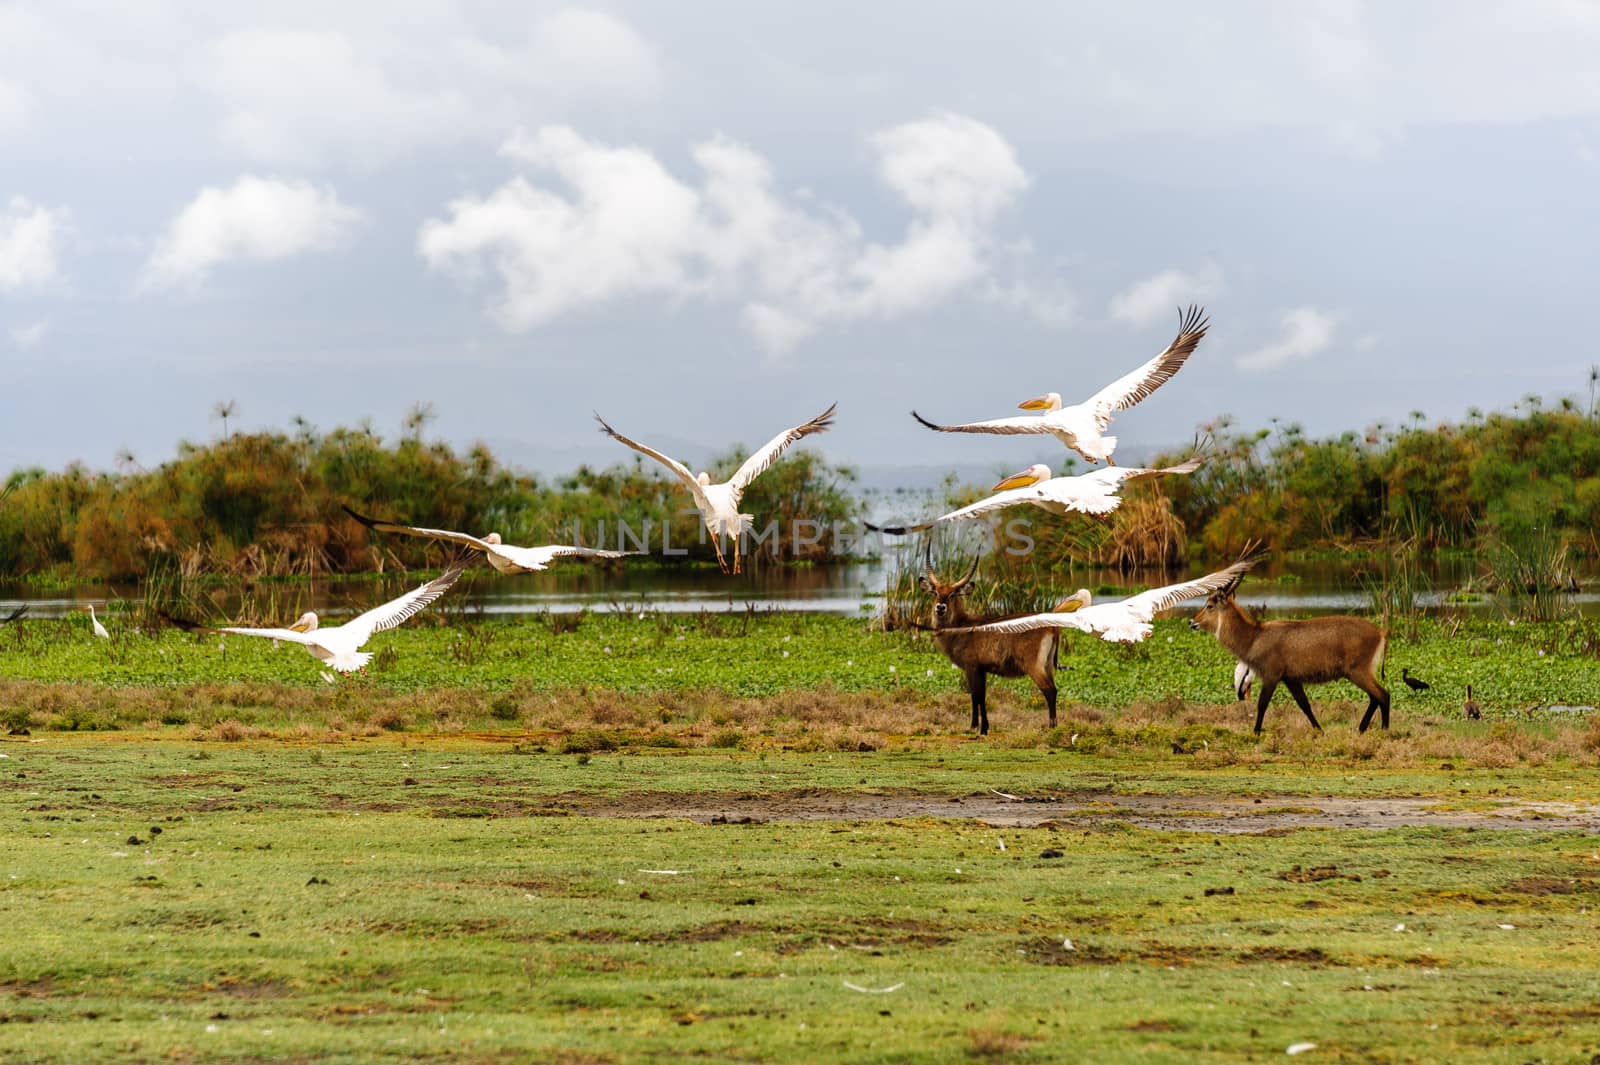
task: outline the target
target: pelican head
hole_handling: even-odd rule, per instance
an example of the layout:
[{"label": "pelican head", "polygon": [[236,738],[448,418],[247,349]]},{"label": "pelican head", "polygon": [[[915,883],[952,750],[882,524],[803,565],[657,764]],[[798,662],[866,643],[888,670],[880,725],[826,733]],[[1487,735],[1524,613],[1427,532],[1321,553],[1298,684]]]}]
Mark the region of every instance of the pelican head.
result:
[{"label": "pelican head", "polygon": [[288,627],[292,631],[307,633],[316,630],[319,622],[315,612],[306,612],[296,622]]},{"label": "pelican head", "polygon": [[1052,612],[1072,612],[1091,605],[1091,594],[1088,589],[1080,588],[1076,593],[1060,601],[1054,608]]},{"label": "pelican head", "polygon": [[712,483],[709,473],[705,472],[701,472],[696,479],[699,484],[706,487]]},{"label": "pelican head", "polygon": [[1051,411],[1062,409],[1062,402],[1060,394],[1056,392],[1050,392],[1027,400],[1018,405],[1019,409],[1028,410]]},{"label": "pelican head", "polygon": [[496,532],[490,532],[482,538],[484,542],[493,545],[498,545],[502,543],[502,537]]},{"label": "pelican head", "polygon": [[1047,465],[1040,463],[1031,466],[1025,470],[1007,477],[995,485],[990,491],[1001,491],[1009,489],[1024,487],[1051,479],[1051,470]]}]

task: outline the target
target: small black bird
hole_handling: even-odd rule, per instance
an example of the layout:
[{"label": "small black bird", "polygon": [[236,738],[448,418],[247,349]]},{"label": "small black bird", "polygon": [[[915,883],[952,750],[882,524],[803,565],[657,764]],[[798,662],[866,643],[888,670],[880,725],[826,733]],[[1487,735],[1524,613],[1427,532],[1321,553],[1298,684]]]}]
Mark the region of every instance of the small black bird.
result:
[{"label": "small black bird", "polygon": [[1411,677],[1407,668],[1402,668],[1402,679],[1406,685],[1414,691],[1423,691],[1427,690],[1431,687],[1427,682]]},{"label": "small black bird", "polygon": [[1466,718],[1473,720],[1481,720],[1481,709],[1479,703],[1473,698],[1471,685],[1466,685],[1466,697],[1463,707]]}]

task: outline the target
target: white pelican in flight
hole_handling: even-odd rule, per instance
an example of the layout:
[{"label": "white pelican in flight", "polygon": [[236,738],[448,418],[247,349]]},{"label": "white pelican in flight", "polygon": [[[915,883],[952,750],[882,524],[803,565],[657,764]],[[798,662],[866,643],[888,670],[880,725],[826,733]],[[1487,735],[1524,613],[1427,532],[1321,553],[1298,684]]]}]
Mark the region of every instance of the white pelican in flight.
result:
[{"label": "white pelican in flight", "polygon": [[96,616],[93,604],[88,604],[85,608],[90,614],[93,634],[96,638],[105,639],[109,639],[110,635],[108,631]]},{"label": "white pelican in flight", "polygon": [[1032,505],[1056,514],[1075,512],[1102,515],[1114,510],[1121,504],[1120,489],[1126,481],[1143,476],[1192,473],[1204,460],[1197,455],[1175,466],[1166,468],[1106,467],[1081,475],[1053,477],[1048,466],[1039,463],[1006,478],[993,487],[994,495],[947,513],[921,525],[881,527],[867,524],[866,528],[895,535],[926,530],[939,523],[963,520],[1015,505]]},{"label": "white pelican in flight", "polygon": [[393,600],[363,613],[340,625],[320,629],[318,615],[309,611],[288,628],[221,627],[214,631],[280,640],[301,644],[311,655],[342,674],[364,669],[373,654],[359,650],[375,633],[394,628],[419,612],[443,595],[465,571],[459,563],[431,581]]},{"label": "white pelican in flight", "polygon": [[617,551],[569,545],[548,545],[529,547],[504,544],[498,532],[491,532],[480,538],[461,532],[417,527],[369,518],[344,505],[347,514],[373,530],[449,541],[483,552],[491,566],[502,574],[515,574],[545,570],[554,559],[568,557],[615,559],[640,552]]},{"label": "white pelican in flight", "polygon": [[1150,395],[1178,371],[1206,333],[1208,322],[1202,309],[1192,304],[1180,317],[1180,329],[1174,340],[1158,355],[1080,403],[1063,407],[1061,394],[1052,392],[1019,403],[1019,409],[1043,411],[1042,415],[1010,417],[957,425],[942,425],[931,422],[913,410],[912,416],[926,427],[943,432],[1003,434],[1050,434],[1093,464],[1112,463],[1111,456],[1117,444],[1117,437],[1105,435],[1115,413],[1128,409]]},{"label": "white pelican in flight", "polygon": [[720,537],[725,534],[733,539],[733,574],[741,571],[741,535],[753,523],[752,515],[739,513],[739,506],[743,493],[754,479],[773,464],[789,446],[804,437],[830,429],[837,403],[812,420],[784,431],[748,457],[727,482],[713,483],[708,473],[702,472],[697,476],[681,463],[652,448],[634,441],[616,432],[596,412],[595,417],[606,434],[629,447],[662,463],[688,487],[710,533],[723,572],[730,571],[720,546]]},{"label": "white pelican in flight", "polygon": [[1152,630],[1151,622],[1155,613],[1188,599],[1210,594],[1237,582],[1253,564],[1255,560],[1244,560],[1194,580],[1149,590],[1116,602],[1092,604],[1088,589],[1081,589],[1058,605],[1054,611],[969,627],[966,631],[1023,632],[1043,628],[1070,628],[1099,635],[1108,642],[1138,642],[1148,637]]}]

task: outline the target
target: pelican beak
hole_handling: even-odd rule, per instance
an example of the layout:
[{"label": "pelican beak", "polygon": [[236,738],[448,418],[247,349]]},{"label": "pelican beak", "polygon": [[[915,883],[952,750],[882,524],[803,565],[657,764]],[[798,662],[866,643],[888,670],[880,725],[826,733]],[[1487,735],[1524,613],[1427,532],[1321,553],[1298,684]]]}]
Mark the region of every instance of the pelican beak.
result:
[{"label": "pelican beak", "polygon": [[1048,395],[1042,395],[1024,401],[1018,405],[1018,408],[1024,410],[1047,410],[1052,409]]},{"label": "pelican beak", "polygon": [[307,618],[302,618],[289,626],[289,630],[303,633],[310,631],[310,624]]},{"label": "pelican beak", "polygon": [[1037,483],[1040,479],[1028,469],[1010,476],[993,486],[992,491],[996,492],[1016,488],[1025,487]]},{"label": "pelican beak", "polygon": [[1053,608],[1053,612],[1059,612],[1063,613],[1076,611],[1088,605],[1089,601],[1089,596],[1086,590],[1081,590],[1062,600]]}]

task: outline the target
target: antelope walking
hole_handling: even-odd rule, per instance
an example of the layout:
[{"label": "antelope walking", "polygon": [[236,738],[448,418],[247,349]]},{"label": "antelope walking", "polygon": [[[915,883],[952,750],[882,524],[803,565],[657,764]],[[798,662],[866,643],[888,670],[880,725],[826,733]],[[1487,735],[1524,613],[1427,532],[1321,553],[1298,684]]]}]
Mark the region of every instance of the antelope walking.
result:
[{"label": "antelope walking", "polygon": [[[1279,683],[1285,685],[1314,729],[1321,730],[1304,690],[1304,686],[1346,678],[1369,695],[1369,703],[1358,730],[1365,733],[1376,711],[1381,710],[1382,728],[1389,729],[1390,696],[1378,678],[1386,648],[1386,634],[1371,622],[1350,616],[1258,622],[1245,613],[1234,600],[1237,579],[1213,594],[1190,622],[1192,628],[1212,633],[1245,669],[1246,678],[1251,672],[1261,681],[1254,732],[1260,733],[1268,706]],[[1242,695],[1247,689],[1236,670],[1236,690]]]},{"label": "antelope walking", "polygon": [[1054,680],[1060,629],[1039,627],[1015,634],[973,630],[969,627],[1012,617],[970,618],[963,605],[963,595],[975,575],[979,560],[975,558],[963,577],[953,582],[943,582],[933,569],[930,546],[925,556],[925,574],[918,583],[935,597],[931,617],[934,642],[950,661],[963,671],[971,699],[971,727],[986,735],[989,727],[986,705],[986,675],[1005,677],[1029,676],[1045,698],[1051,728],[1056,725],[1057,690]]}]

